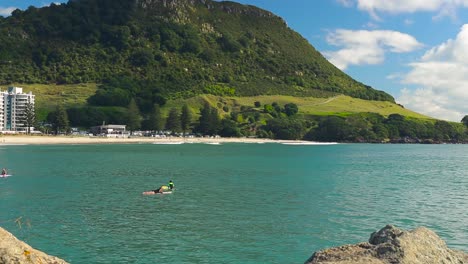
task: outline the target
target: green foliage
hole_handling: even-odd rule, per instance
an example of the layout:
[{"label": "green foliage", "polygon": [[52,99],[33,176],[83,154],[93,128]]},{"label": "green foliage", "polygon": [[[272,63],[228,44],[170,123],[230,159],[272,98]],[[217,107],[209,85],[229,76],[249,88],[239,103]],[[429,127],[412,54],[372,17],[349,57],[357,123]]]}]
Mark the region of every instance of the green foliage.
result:
[{"label": "green foliage", "polygon": [[154,57],[151,50],[145,49],[140,49],[135,51],[131,54],[129,59],[132,65],[138,67],[142,67],[150,65],[154,60]]},{"label": "green foliage", "polygon": [[273,134],[275,139],[291,140],[302,139],[305,132],[305,128],[302,120],[289,118],[276,118],[267,121],[266,129],[264,130],[269,131]]},{"label": "green foliage", "polygon": [[231,34],[226,32],[222,36],[218,41],[224,51],[231,52],[239,52],[241,49],[241,45],[235,40]]},{"label": "green foliage", "polygon": [[34,106],[31,102],[27,102],[25,108],[23,118],[23,120],[22,120],[27,130],[28,135],[30,132],[30,128],[35,126],[36,122],[36,118]]},{"label": "green foliage", "polygon": [[223,119],[221,122],[221,129],[219,133],[220,136],[225,137],[237,137],[241,136],[241,134],[240,130],[235,121],[228,119]]},{"label": "green foliage", "polygon": [[325,142],[336,142],[345,141],[350,133],[351,132],[348,125],[346,123],[345,119],[335,116],[329,116],[319,122],[319,124],[317,128],[309,133],[306,137],[307,139]]},{"label": "green foliage", "polygon": [[185,134],[190,127],[190,125],[192,121],[192,114],[187,104],[183,104],[185,105],[182,107],[180,119],[181,121],[181,128],[183,133]]},{"label": "green foliage", "polygon": [[127,109],[122,107],[101,107],[88,106],[84,107],[74,107],[67,109],[67,114],[69,118],[70,122],[73,126],[87,128],[100,125],[104,123],[109,124],[126,124],[127,120],[126,117],[127,113]]},{"label": "green foliage", "polygon": [[176,108],[172,108],[169,113],[168,117],[166,121],[166,130],[168,130],[174,132],[180,132],[181,130],[181,119],[178,111]]},{"label": "green foliage", "polygon": [[467,127],[468,127],[468,115],[466,115],[462,118],[461,122]]},{"label": "green foliage", "polygon": [[291,116],[297,114],[298,112],[298,106],[295,104],[293,103],[289,103],[284,106],[284,111],[287,116]]},{"label": "green foliage", "polygon": [[48,116],[47,120],[52,124],[52,129],[54,130],[55,134],[64,133],[68,133],[69,131],[69,121],[67,113],[63,105],[57,105],[55,111],[51,112]]},{"label": "green foliage", "polygon": [[90,105],[99,106],[127,106],[130,102],[131,94],[126,90],[118,88],[114,88],[116,89],[111,89],[107,90],[101,89],[96,92],[96,94],[89,98],[88,101]]},{"label": "green foliage", "polygon": [[223,85],[217,84],[213,84],[205,87],[203,91],[204,93],[209,94],[220,96],[234,96],[235,94],[235,88],[233,88]]},{"label": "green foliage", "polygon": [[150,113],[148,119],[144,120],[142,125],[144,130],[149,130],[154,132],[162,130],[164,126],[163,124],[164,122],[161,111],[160,107],[157,103],[153,106],[153,110]]},{"label": "green foliage", "polygon": [[127,109],[126,124],[128,129],[132,132],[139,129],[141,126],[141,118],[139,110],[137,105],[134,99],[131,99]]},{"label": "green foliage", "polygon": [[306,138],[310,140],[325,141],[350,142],[384,142],[388,141],[400,143],[421,143],[444,142],[463,142],[467,139],[466,128],[461,124],[451,123],[444,121],[437,121],[433,122],[425,120],[407,118],[398,114],[393,114],[386,118],[377,114],[367,113],[369,114],[361,113],[343,117],[330,116],[319,120],[317,127],[313,129],[307,134]]},{"label": "green foliage", "polygon": [[139,107],[145,114],[151,111],[154,104],[165,105],[166,99],[161,94],[159,89],[152,84],[151,82],[142,80],[136,80],[126,76],[118,76],[120,77],[110,78],[105,80],[104,83],[99,86],[98,89],[94,95],[88,98],[88,104],[95,106],[119,106],[124,107],[128,105],[132,97],[136,98]]},{"label": "green foliage", "polygon": [[205,103],[203,107],[200,111],[199,125],[195,128],[195,133],[200,133],[204,135],[217,135],[220,129],[221,121],[218,114],[218,110],[215,108],[210,106],[209,103]]}]

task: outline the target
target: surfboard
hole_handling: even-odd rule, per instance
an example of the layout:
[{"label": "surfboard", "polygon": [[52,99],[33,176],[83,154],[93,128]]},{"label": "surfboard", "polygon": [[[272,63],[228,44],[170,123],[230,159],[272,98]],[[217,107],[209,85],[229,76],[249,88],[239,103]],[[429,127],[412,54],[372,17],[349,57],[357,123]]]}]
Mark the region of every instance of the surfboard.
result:
[{"label": "surfboard", "polygon": [[7,174],[5,175],[0,175],[0,178],[5,178],[13,176],[14,175]]},{"label": "surfboard", "polygon": [[172,191],[159,193],[155,193],[152,191],[146,191],[141,194],[146,195],[151,195],[166,194],[172,194]]}]

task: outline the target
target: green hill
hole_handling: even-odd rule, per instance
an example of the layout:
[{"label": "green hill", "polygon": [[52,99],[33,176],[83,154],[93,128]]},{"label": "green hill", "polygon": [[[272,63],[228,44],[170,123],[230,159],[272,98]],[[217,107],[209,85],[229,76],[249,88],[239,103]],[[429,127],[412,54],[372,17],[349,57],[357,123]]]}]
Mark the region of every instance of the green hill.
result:
[{"label": "green hill", "polygon": [[131,98],[137,98],[138,105],[145,113],[153,103],[159,103],[161,99],[187,98],[199,94],[211,94],[223,96],[283,95],[325,97],[343,94],[362,99],[395,102],[391,96],[354,80],[332,65],[301,36],[289,28],[282,19],[265,10],[232,2],[217,2],[209,0],[82,0],[40,8],[31,7],[24,11],[16,10],[11,17],[0,19],[0,84],[21,83],[59,84],[102,83],[117,79],[138,83],[132,87],[113,81],[113,86],[108,85],[94,102],[98,105],[116,104],[105,100],[115,96],[114,88],[124,88],[118,91],[123,98],[118,106],[127,105]]}]

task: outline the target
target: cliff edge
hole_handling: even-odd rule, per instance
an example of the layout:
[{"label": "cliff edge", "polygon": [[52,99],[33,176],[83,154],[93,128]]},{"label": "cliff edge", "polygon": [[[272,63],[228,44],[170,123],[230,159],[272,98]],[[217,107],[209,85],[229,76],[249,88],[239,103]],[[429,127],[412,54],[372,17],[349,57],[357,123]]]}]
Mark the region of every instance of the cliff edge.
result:
[{"label": "cliff edge", "polygon": [[364,264],[459,264],[468,263],[468,254],[463,252],[449,249],[443,240],[432,231],[426,228],[422,227],[409,231],[405,231],[397,228],[391,225],[388,225],[377,232],[372,233],[368,242],[359,243],[354,245],[348,245],[322,250],[314,253],[310,259],[304,263],[309,264],[356,264],[360,263]]},{"label": "cliff edge", "polygon": [[67,262],[63,260],[53,256],[48,255],[38,250],[32,248],[32,247],[16,238],[16,237],[4,229],[0,227],[0,264],[11,264],[32,263],[55,264],[67,264]]}]

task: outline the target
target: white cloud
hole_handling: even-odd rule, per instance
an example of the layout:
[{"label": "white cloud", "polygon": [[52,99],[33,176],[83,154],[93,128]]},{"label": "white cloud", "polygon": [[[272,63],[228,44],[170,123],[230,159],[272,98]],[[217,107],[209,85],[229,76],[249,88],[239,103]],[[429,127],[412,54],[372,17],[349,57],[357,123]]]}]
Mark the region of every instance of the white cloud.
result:
[{"label": "white cloud", "polygon": [[[436,12],[438,13],[437,17],[446,16],[455,17],[456,9],[462,7],[468,7],[468,0],[353,0],[344,1],[342,0],[338,2],[346,5],[348,7],[354,4],[361,10],[367,12],[375,19],[379,20],[378,13],[388,13],[392,14],[405,13],[411,13],[423,11],[424,12]],[[349,3],[352,1],[355,3]]]},{"label": "white cloud", "polygon": [[404,22],[405,25],[410,25],[414,24],[414,21],[410,19],[405,19]]},{"label": "white cloud", "polygon": [[462,119],[463,115],[463,109],[455,109],[452,105],[445,103],[450,99],[442,94],[435,94],[432,90],[428,89],[422,89],[412,90],[405,88],[402,89],[398,98],[397,99],[398,103],[403,104],[407,108],[419,113],[432,117],[440,119],[453,121],[458,122]]},{"label": "white cloud", "polygon": [[16,7],[9,7],[3,8],[5,7],[0,7],[0,16],[4,16],[5,17],[10,16],[13,11],[17,9]]},{"label": "white cloud", "polygon": [[381,30],[367,31],[369,30],[349,30],[339,29],[334,32],[329,33],[327,37],[327,42],[332,45],[342,47],[342,49],[335,51],[327,51],[323,53],[334,65],[341,69],[346,69],[348,65],[355,65],[378,64],[384,61],[386,52],[403,53],[414,51],[422,46],[415,38],[409,35],[395,31]]},{"label": "white cloud", "polygon": [[353,6],[354,2],[353,4],[353,0],[338,0],[336,1],[346,7],[350,7]]},{"label": "white cloud", "polygon": [[418,90],[412,91],[405,89],[402,90],[398,101],[411,109],[431,116],[454,121],[460,121],[462,117],[468,113],[468,71],[468,24],[465,24],[455,39],[450,39],[438,46],[431,49],[425,53],[419,61],[409,65],[412,69],[401,79],[404,84],[417,86]]},{"label": "white cloud", "polygon": [[364,27],[364,28],[375,29],[379,28],[379,25],[372,22],[369,22],[365,24]]}]

